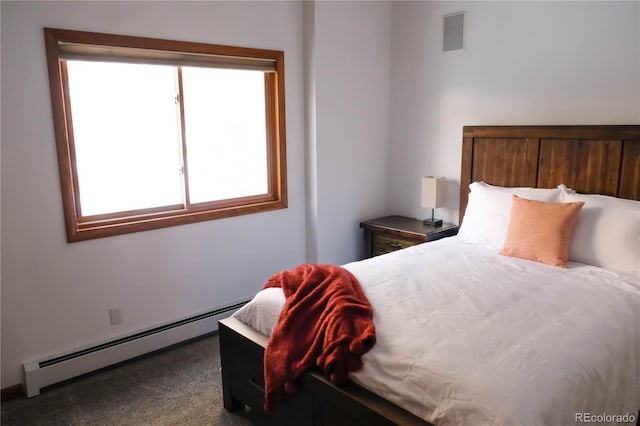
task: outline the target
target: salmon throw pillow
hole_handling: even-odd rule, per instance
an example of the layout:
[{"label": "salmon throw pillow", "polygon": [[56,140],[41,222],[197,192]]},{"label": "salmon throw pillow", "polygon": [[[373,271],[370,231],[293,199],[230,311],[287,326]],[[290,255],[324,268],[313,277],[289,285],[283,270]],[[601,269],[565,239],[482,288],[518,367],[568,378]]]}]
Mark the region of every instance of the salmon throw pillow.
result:
[{"label": "salmon throw pillow", "polygon": [[524,199],[513,194],[511,211],[507,233],[503,247],[500,254],[534,261],[566,268],[570,244],[577,219],[584,202],[562,203],[551,203]]}]

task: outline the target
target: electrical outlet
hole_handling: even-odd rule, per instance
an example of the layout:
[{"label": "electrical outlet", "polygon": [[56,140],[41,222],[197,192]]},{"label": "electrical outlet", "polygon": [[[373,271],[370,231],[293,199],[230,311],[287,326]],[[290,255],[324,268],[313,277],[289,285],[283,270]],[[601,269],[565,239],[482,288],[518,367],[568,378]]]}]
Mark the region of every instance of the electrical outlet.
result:
[{"label": "electrical outlet", "polygon": [[110,324],[112,325],[116,325],[121,323],[122,321],[122,317],[120,308],[110,308],[109,310],[110,320]]}]

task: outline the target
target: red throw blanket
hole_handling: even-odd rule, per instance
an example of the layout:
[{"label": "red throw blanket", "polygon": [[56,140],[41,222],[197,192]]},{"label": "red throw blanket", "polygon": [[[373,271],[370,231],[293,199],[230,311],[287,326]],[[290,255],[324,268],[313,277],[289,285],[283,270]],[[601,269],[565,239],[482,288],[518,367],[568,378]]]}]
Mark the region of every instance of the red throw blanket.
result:
[{"label": "red throw blanket", "polygon": [[290,270],[281,272],[271,277],[263,288],[282,287],[286,301],[276,326],[268,342],[264,355],[265,411],[269,412],[275,407],[280,391],[294,392],[297,388],[294,381],[305,371],[316,364],[333,383],[340,384],[346,382],[349,371],[358,371],[362,366],[361,356],[372,348],[376,341],[372,308],[356,278],[346,269],[333,265],[304,264]]}]

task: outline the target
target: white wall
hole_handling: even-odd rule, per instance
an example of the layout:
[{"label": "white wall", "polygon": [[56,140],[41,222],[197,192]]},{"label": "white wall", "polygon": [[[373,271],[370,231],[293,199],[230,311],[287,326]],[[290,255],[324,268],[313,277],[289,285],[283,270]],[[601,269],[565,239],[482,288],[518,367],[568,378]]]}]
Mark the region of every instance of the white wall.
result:
[{"label": "white wall", "polygon": [[[390,180],[389,201],[391,211],[414,217],[425,217],[430,213],[420,207],[420,177],[429,174],[444,175],[449,180],[447,190],[447,208],[438,210],[438,216],[457,223],[462,131],[463,125],[538,124],[640,124],[640,2],[447,2],[394,2],[392,8],[392,54],[389,171]],[[466,10],[466,49],[442,53],[442,15]]]},{"label": "white wall", "polygon": [[[293,2],[8,2],[2,1],[2,214],[2,388],[21,382],[21,364],[28,359],[57,353],[153,326],[252,296],[273,272],[305,262],[304,151],[302,77],[302,3]],[[65,239],[43,35],[43,26],[282,50],[285,50],[289,209],[70,244]],[[108,309],[113,305],[122,309],[123,324],[110,327]]]},{"label": "white wall", "polygon": [[340,264],[361,258],[364,254],[362,232],[359,228],[360,222],[386,213],[388,172],[387,165],[389,122],[389,100],[391,8],[389,2],[332,2],[320,1],[315,3],[312,18],[313,26],[304,27],[308,37],[313,40],[312,62],[315,94],[311,99],[316,129],[315,139],[310,142],[311,155],[315,157],[316,170],[309,170],[316,182],[315,236],[318,262]]}]

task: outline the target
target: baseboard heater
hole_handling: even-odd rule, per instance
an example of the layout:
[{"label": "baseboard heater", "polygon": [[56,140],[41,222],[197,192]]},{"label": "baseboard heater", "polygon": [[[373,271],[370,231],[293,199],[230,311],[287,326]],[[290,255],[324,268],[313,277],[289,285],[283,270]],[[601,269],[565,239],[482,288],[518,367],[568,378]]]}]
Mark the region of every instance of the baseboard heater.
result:
[{"label": "baseboard heater", "polygon": [[28,362],[23,363],[25,391],[28,398],[38,395],[42,388],[57,383],[142,355],[218,330],[218,320],[225,318],[249,301],[245,300],[237,303],[205,312],[163,325],[129,335],[69,353],[62,354]]}]

